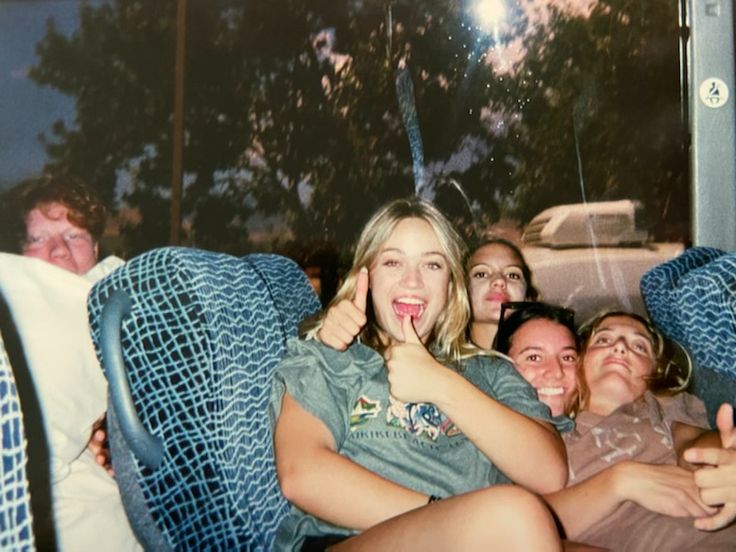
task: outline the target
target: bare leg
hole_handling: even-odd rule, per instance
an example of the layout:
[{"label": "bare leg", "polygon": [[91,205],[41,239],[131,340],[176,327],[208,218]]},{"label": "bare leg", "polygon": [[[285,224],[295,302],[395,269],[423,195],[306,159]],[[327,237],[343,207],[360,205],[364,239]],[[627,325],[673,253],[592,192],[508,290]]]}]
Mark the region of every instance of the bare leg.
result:
[{"label": "bare leg", "polygon": [[538,497],[520,487],[506,486],[496,486],[439,501],[388,520],[371,528],[331,549],[336,551],[367,550],[423,550],[461,551],[474,550],[512,550],[541,552],[562,550],[561,543],[552,517],[543,501]]}]

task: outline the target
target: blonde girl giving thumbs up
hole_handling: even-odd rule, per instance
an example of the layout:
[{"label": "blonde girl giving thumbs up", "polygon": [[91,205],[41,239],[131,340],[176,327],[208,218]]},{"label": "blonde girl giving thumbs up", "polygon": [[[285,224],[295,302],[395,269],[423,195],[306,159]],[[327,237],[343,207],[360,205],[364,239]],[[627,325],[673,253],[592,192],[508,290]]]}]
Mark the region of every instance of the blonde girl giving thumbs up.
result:
[{"label": "blonde girl giving thumbs up", "polygon": [[563,445],[534,391],[506,361],[482,353],[464,339],[469,313],[462,263],[465,245],[447,220],[430,204],[416,200],[397,200],[378,211],[364,229],[357,244],[353,266],[332,304],[350,299],[358,340],[341,352],[314,340],[292,340],[275,377],[271,405],[274,422],[274,444],[280,487],[293,508],[278,530],[277,547],[284,550],[345,549],[409,549],[468,550],[482,547],[509,550],[561,550],[554,523],[541,500],[523,488],[503,485],[513,480],[543,493],[564,486],[567,470]]}]

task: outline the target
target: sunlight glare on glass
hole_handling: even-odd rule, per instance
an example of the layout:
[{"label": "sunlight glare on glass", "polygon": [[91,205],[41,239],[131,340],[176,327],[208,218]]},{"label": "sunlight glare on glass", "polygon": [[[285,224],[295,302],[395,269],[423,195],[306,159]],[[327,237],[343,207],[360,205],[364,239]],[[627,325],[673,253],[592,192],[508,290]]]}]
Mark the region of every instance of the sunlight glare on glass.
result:
[{"label": "sunlight glare on glass", "polygon": [[473,14],[477,23],[478,27],[488,32],[497,31],[499,27],[503,24],[507,14],[506,7],[504,0],[476,0],[473,9]]}]

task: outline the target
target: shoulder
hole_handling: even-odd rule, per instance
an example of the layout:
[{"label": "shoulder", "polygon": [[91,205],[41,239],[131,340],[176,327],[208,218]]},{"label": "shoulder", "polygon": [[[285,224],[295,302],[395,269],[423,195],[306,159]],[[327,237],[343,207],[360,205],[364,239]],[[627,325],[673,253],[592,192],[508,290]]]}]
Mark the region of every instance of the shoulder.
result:
[{"label": "shoulder", "polygon": [[306,368],[310,367],[319,368],[327,373],[333,374],[338,377],[363,376],[370,375],[383,368],[383,359],[376,351],[359,343],[354,343],[345,351],[338,351],[314,339],[307,339],[289,338],[286,343],[286,350],[281,363],[281,369],[295,366]]},{"label": "shoulder", "polygon": [[472,382],[481,387],[489,387],[496,390],[510,386],[514,387],[529,388],[536,398],[536,394],[528,383],[518,372],[509,359],[502,355],[493,354],[482,354],[463,359],[460,364],[462,373]]},{"label": "shoulder", "polygon": [[508,374],[514,374],[518,376],[518,373],[511,362],[504,356],[491,352],[472,355],[464,358],[459,361],[460,368],[463,372],[469,375],[481,374],[488,378],[497,378],[502,377]]},{"label": "shoulder", "polygon": [[708,427],[707,415],[705,406],[702,400],[695,395],[685,392],[678,393],[674,395],[657,395],[647,392],[644,399],[651,405],[655,405],[664,420],[668,422],[676,421],[700,427]]},{"label": "shoulder", "polygon": [[473,356],[462,361],[462,372],[469,381],[498,401],[518,411],[535,418],[539,418],[552,423],[548,408],[539,401],[535,390],[518,372],[511,362],[502,355],[493,354]]}]

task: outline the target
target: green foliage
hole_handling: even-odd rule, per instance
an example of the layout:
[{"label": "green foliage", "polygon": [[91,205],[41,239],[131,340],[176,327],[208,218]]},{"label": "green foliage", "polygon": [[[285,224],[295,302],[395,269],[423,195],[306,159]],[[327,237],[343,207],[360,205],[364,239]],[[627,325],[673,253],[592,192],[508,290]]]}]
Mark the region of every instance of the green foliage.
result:
[{"label": "green foliage", "polygon": [[[554,11],[549,23],[526,33],[527,54],[509,75],[491,67],[485,55],[492,42],[471,27],[464,2],[415,1],[393,4],[389,31],[386,4],[373,0],[337,3],[332,0],[188,0],[185,92],[184,211],[187,243],[240,254],[252,249],[253,215],[275,217],[296,239],[345,249],[374,209],[390,198],[414,193],[411,156],[396,99],[395,76],[399,63],[406,63],[412,76],[426,164],[437,188],[436,198],[458,222],[469,228],[469,208],[449,180],[453,179],[467,195],[477,220],[488,224],[506,211],[526,219],[548,205],[580,200],[573,128],[576,124],[588,199],[635,196],[659,212],[664,201],[686,202],[685,161],[678,138],[676,40],[672,9],[664,0],[641,2],[601,1],[588,19]],[[171,169],[176,1],[112,0],[104,4],[82,4],[80,29],[66,37],[50,21],[45,38],[36,46],[40,62],[31,70],[32,79],[74,97],[78,112],[72,129],[57,122],[46,141],[52,169],[75,172],[93,184],[112,205],[119,174],[131,181],[121,199],[141,216],[124,229],[130,254],[167,242]],[[526,20],[520,19],[514,32],[526,31]]]},{"label": "green foliage", "polygon": [[[629,198],[642,200],[654,222],[660,221],[659,233],[667,230],[681,232],[687,227],[687,154],[685,150],[684,129],[679,117],[679,109],[677,20],[672,3],[662,0],[635,2],[620,0],[600,0],[587,19],[554,11],[547,28],[541,28],[527,38],[526,45],[530,53],[518,64],[512,97],[528,98],[518,129],[521,136],[516,153],[520,162],[517,173],[518,185],[514,193],[517,213],[523,221],[550,205],[590,200]],[[576,154],[576,137],[580,153],[584,194]]]}]

